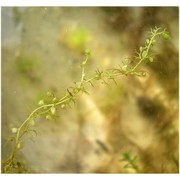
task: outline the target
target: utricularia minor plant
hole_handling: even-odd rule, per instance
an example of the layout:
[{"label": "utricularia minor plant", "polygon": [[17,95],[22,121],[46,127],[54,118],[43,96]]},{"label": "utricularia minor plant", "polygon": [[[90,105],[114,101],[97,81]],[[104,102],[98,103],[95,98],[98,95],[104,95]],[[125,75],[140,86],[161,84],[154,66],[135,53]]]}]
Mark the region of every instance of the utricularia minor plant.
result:
[{"label": "utricularia minor plant", "polygon": [[75,103],[77,99],[77,95],[81,93],[85,93],[89,94],[87,89],[89,85],[93,86],[93,81],[102,81],[107,84],[111,80],[116,83],[116,77],[124,75],[134,75],[142,77],[146,76],[147,72],[141,69],[142,65],[148,63],[152,63],[154,58],[151,52],[151,48],[156,42],[157,37],[160,36],[166,40],[170,37],[166,30],[161,28],[156,27],[151,29],[149,33],[149,37],[146,39],[145,44],[138,49],[135,53],[135,59],[130,59],[121,65],[116,68],[108,69],[104,71],[97,69],[92,77],[90,77],[86,74],[85,69],[88,61],[91,55],[90,49],[85,49],[85,57],[81,65],[81,79],[73,84],[72,86],[68,88],[63,97],[59,98],[55,97],[51,92],[47,92],[47,96],[49,97],[49,101],[39,100],[37,108],[32,111],[23,122],[19,127],[12,128],[12,132],[14,136],[8,139],[13,143],[13,147],[10,154],[4,162],[2,162],[2,173],[22,173],[29,172],[28,168],[24,168],[23,163],[19,162],[16,156],[17,152],[21,149],[22,142],[26,140],[25,136],[28,136],[33,134],[37,135],[34,125],[36,122],[36,118],[43,117],[49,120],[54,119],[56,115],[57,107],[63,109],[71,105],[71,103]]}]

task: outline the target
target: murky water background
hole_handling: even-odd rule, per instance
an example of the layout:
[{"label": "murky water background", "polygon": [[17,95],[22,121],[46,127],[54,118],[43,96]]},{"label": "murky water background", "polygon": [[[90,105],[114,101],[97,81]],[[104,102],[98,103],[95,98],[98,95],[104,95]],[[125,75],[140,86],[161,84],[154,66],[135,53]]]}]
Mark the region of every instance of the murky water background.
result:
[{"label": "murky water background", "polygon": [[155,173],[177,173],[178,149],[178,71],[179,64],[178,59],[178,21],[179,13],[178,8],[136,8],[114,7],[100,8],[56,7],[52,8],[38,7],[20,7],[2,7],[2,14],[2,142],[2,159],[6,159],[11,149],[11,145],[6,143],[7,137],[11,136],[11,128],[18,127],[32,110],[37,107],[38,100],[46,96],[47,90],[55,93],[57,97],[61,97],[69,86],[81,79],[81,69],[80,65],[84,57],[83,52],[87,47],[91,50],[92,56],[86,68],[86,74],[92,75],[97,68],[101,70],[114,67],[121,63],[124,58],[133,56],[134,50],[142,44],[147,37],[147,31],[154,26],[159,26],[167,29],[171,37],[168,41],[159,40],[153,51],[156,55],[155,61],[145,66],[149,73],[146,78],[134,77],[121,77],[117,79],[117,85],[110,81],[110,86],[97,82],[88,89],[90,95],[78,96],[77,103],[71,109],[59,110],[57,121],[48,121],[44,118],[37,120],[36,127],[38,134],[33,141],[27,140],[18,154],[18,159],[35,173],[115,173],[134,172],[132,168],[124,169],[124,163],[120,161],[124,152],[130,152],[137,157],[137,163],[142,172]]}]

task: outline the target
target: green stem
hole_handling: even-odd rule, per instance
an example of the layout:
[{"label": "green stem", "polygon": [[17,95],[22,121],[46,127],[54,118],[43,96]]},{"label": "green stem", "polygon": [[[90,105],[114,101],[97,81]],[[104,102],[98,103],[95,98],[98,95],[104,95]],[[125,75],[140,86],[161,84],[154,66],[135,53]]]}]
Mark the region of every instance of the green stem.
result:
[{"label": "green stem", "polygon": [[[85,66],[87,63],[89,57],[89,53],[87,54],[85,59],[82,63],[81,67],[82,67],[81,77],[80,86],[76,87],[77,86],[71,87],[73,89],[73,93],[69,92],[68,88],[67,91],[64,96],[56,102],[48,104],[43,105],[37,108],[31,112],[31,113],[25,120],[17,130],[17,133],[15,137],[15,142],[11,153],[7,161],[3,164],[5,164],[3,168],[5,172],[10,166],[12,169],[13,165],[12,164],[15,157],[16,152],[19,147],[18,146],[23,135],[27,133],[28,131],[29,126],[28,126],[32,119],[33,119],[44,114],[47,114],[51,109],[51,107],[53,107],[66,103],[68,106],[72,99],[73,102],[75,97],[79,92],[86,92],[85,90],[85,86],[89,83],[94,80],[102,80],[105,82],[104,78],[114,80],[114,78],[120,75],[123,75],[132,74],[138,75],[136,71],[137,69],[148,57],[150,49],[154,41],[155,37],[163,33],[165,31],[159,32],[158,33],[159,29],[157,27],[152,34],[148,44],[149,45],[144,47],[144,51],[140,51],[139,57],[140,59],[134,67],[126,71],[122,71],[122,69],[110,69],[100,73],[99,69],[94,76],[88,79],[85,79]],[[137,166],[134,166],[134,169],[139,170]],[[141,53],[145,52],[145,56]],[[47,109],[43,111],[42,110],[42,109]],[[23,126],[28,125],[25,127]]]},{"label": "green stem", "polygon": [[149,51],[154,39],[156,39],[154,38],[162,33],[163,32],[158,32],[160,33],[155,33],[150,40],[150,41],[148,45],[146,51],[145,49],[146,53],[144,56],[145,57],[142,57],[138,63],[131,69],[128,71],[127,72],[128,74],[135,71],[141,64],[144,60],[145,62],[145,58],[146,60],[148,53],[149,55]]},{"label": "green stem", "polygon": [[85,66],[87,62],[88,58],[88,56],[86,56],[86,57],[82,64],[82,68],[81,81],[81,85],[84,80],[85,74]]}]

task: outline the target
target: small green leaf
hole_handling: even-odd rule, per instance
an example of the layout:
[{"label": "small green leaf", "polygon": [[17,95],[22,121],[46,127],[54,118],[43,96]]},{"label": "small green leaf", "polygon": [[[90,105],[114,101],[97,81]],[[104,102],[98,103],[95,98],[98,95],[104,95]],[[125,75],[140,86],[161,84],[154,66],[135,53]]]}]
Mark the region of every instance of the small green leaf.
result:
[{"label": "small green leaf", "polygon": [[52,120],[52,117],[50,115],[46,115],[46,119],[48,120]]},{"label": "small green leaf", "polygon": [[149,44],[150,40],[149,42],[149,39],[146,39],[146,43]]},{"label": "small green leaf", "polygon": [[61,107],[63,110],[65,108],[65,104],[62,104]]},{"label": "small green leaf", "polygon": [[145,58],[147,55],[147,51],[143,51],[142,54],[142,58]]},{"label": "small green leaf", "polygon": [[54,115],[56,110],[54,106],[52,107],[51,107],[50,111],[51,109],[51,114]]},{"label": "small green leaf", "polygon": [[143,49],[143,48],[141,45],[140,50],[141,53]]},{"label": "small green leaf", "polygon": [[125,65],[124,66],[123,65],[121,69],[123,70],[121,71],[127,71],[127,67],[129,66]]},{"label": "small green leaf", "polygon": [[166,40],[170,39],[169,38],[169,35],[165,30],[162,34],[162,37]]},{"label": "small green leaf", "polygon": [[53,99],[53,102],[56,102],[57,100],[57,98],[55,96]]},{"label": "small green leaf", "polygon": [[85,55],[88,56],[92,55],[91,54],[91,53],[90,49],[86,49],[85,51]]},{"label": "small green leaf", "polygon": [[39,106],[43,106],[44,105],[44,101],[42,100],[41,99],[38,103]]}]

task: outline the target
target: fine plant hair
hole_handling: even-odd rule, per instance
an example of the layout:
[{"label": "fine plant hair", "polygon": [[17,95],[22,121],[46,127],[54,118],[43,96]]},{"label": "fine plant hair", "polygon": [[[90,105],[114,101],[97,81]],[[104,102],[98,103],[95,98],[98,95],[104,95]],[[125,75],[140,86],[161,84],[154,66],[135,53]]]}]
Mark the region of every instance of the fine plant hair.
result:
[{"label": "fine plant hair", "polygon": [[38,102],[38,107],[33,110],[27,117],[19,127],[12,128],[13,137],[9,139],[13,144],[11,152],[7,159],[2,163],[2,173],[9,173],[26,172],[26,169],[22,168],[22,164],[18,161],[16,156],[17,152],[21,149],[21,145],[23,141],[25,136],[32,136],[37,135],[34,125],[37,118],[45,116],[44,117],[49,120],[55,118],[57,110],[59,107],[63,109],[67,107],[76,102],[78,94],[83,93],[89,94],[87,89],[89,85],[93,86],[93,82],[98,81],[103,81],[106,85],[111,80],[116,83],[116,77],[124,75],[136,75],[142,77],[146,76],[147,72],[141,69],[141,66],[149,62],[153,62],[153,56],[151,52],[151,48],[156,42],[156,38],[159,36],[166,40],[170,37],[166,30],[161,28],[155,27],[150,30],[149,36],[146,40],[144,45],[139,48],[135,53],[135,59],[128,59],[128,61],[124,61],[122,65],[116,68],[108,69],[104,71],[97,69],[92,77],[90,77],[86,74],[85,69],[88,61],[91,55],[90,49],[85,49],[85,57],[81,65],[81,77],[79,81],[75,82],[72,86],[68,88],[62,97],[60,98],[55,97],[53,93],[47,91],[47,96],[51,99],[47,102],[43,99]]}]

